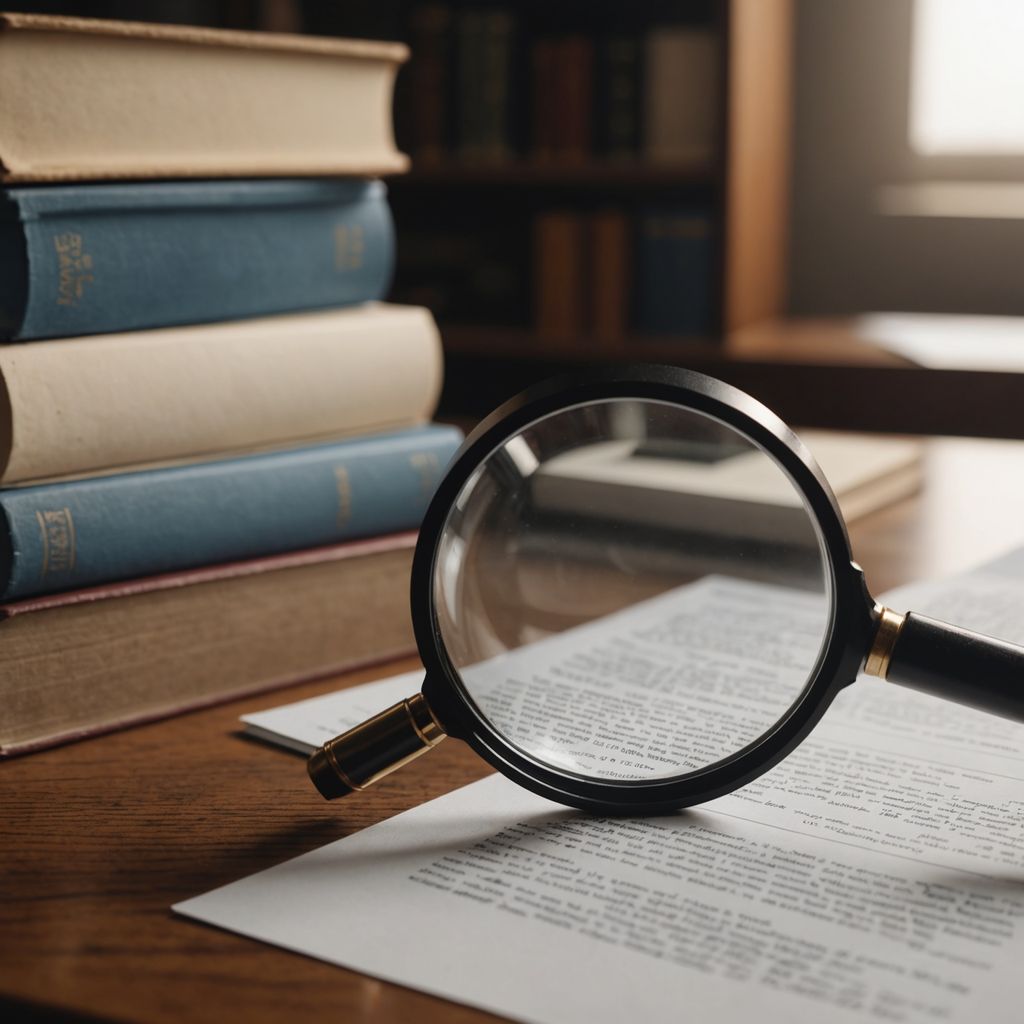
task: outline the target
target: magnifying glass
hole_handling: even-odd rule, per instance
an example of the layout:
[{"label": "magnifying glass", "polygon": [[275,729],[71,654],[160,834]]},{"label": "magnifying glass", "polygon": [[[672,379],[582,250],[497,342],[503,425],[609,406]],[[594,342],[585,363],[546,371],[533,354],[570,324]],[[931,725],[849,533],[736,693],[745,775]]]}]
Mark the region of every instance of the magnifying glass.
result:
[{"label": "magnifying glass", "polygon": [[875,603],[854,560],[836,499],[807,449],[771,411],[745,393],[709,377],[673,367],[631,366],[546,382],[505,403],[470,435],[435,494],[423,521],[413,563],[411,590],[413,625],[426,676],[420,692],[322,746],[307,762],[312,781],[329,800],[363,789],[449,736],[462,739],[507,777],[549,799],[598,812],[656,813],[700,803],[739,788],[771,768],[805,738],[840,690],[864,673],[1017,720],[1024,720],[1024,649],[919,615],[898,613]]}]

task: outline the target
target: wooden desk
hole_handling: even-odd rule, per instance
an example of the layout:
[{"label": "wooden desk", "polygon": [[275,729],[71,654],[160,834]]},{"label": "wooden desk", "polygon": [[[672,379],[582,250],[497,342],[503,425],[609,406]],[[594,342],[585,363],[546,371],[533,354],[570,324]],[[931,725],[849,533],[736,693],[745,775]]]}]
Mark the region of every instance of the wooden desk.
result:
[{"label": "wooden desk", "polygon": [[[483,1021],[489,1016],[177,918],[168,909],[171,904],[334,840],[485,775],[487,768],[458,742],[445,743],[421,762],[351,801],[329,806],[312,791],[299,758],[237,737],[239,714],[413,667],[405,662],[202,712],[1,764],[0,1007],[17,1018],[74,1016],[147,1021],[312,1020],[369,1021]],[[1024,443],[941,439],[930,443],[928,481],[923,493],[860,522],[851,531],[854,550],[876,592],[912,578],[955,571],[1024,541]],[[359,928],[359,921],[339,920],[338,928]]]}]

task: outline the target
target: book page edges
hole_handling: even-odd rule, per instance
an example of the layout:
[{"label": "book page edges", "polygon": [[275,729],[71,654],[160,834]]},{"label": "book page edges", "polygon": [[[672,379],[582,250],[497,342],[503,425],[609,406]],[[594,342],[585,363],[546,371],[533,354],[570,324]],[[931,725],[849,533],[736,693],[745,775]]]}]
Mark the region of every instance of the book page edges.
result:
[{"label": "book page edges", "polygon": [[299,673],[293,676],[246,685],[230,691],[178,703],[171,701],[162,707],[91,725],[56,731],[45,736],[20,741],[0,742],[0,760],[11,758],[165,719],[170,717],[224,704],[242,698],[332,677],[413,656],[416,652],[414,643],[362,658],[325,666],[312,673]]},{"label": "book page edges", "polygon": [[114,169],[107,166],[92,168],[82,165],[64,168],[50,167],[35,169],[27,165],[10,167],[0,159],[0,182],[10,184],[53,183],[98,180],[134,181],[162,178],[203,179],[213,177],[254,178],[343,176],[348,177],[387,177],[408,172],[411,160],[398,151],[370,162],[326,161],[321,163],[306,161],[293,162],[279,157],[269,157],[251,165],[241,161],[216,163],[200,166],[193,161],[187,164],[161,164],[126,166]]}]

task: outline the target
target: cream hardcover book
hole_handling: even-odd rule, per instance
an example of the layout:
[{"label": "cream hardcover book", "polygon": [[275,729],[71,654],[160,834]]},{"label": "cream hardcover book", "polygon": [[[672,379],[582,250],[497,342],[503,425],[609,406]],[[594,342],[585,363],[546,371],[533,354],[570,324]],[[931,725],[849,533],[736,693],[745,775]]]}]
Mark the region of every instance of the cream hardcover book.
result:
[{"label": "cream hardcover book", "polygon": [[400,44],[10,13],[0,15],[0,180],[12,182],[129,178],[325,175],[336,174],[371,176],[404,171],[409,161],[394,146],[391,106],[396,69],[408,58],[407,48]]}]

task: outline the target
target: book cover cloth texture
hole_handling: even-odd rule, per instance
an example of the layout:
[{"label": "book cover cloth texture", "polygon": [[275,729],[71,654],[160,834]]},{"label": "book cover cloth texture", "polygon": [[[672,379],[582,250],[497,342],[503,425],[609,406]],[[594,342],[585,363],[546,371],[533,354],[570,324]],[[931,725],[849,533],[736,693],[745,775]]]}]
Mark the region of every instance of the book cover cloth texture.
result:
[{"label": "book cover cloth texture", "polygon": [[430,314],[425,309],[373,303],[360,306],[201,325],[48,340],[0,346],[0,483],[13,484],[307,443],[416,425],[431,418],[440,392],[442,371],[441,340]]},{"label": "book cover cloth texture", "polygon": [[12,756],[193,709],[205,705],[408,654],[414,649],[407,591],[416,533],[402,533],[104,585],[0,605],[0,757]]},{"label": "book cover cloth texture", "polygon": [[7,600],[220,562],[225,562],[417,528],[438,481],[461,440],[461,432],[451,427],[429,426],[402,432],[237,459],[0,491],[0,598]]},{"label": "book cover cloth texture", "polygon": [[391,106],[396,69],[409,55],[404,45],[59,17],[4,14],[0,24],[0,181],[33,181],[329,175],[373,176],[406,170],[409,160],[394,147]]},{"label": "book cover cloth texture", "polygon": [[390,284],[394,261],[394,231],[383,184],[377,181],[301,180],[172,182],[21,187],[5,189],[0,202],[0,338],[14,340],[100,333],[214,321],[344,305],[383,298]]}]

